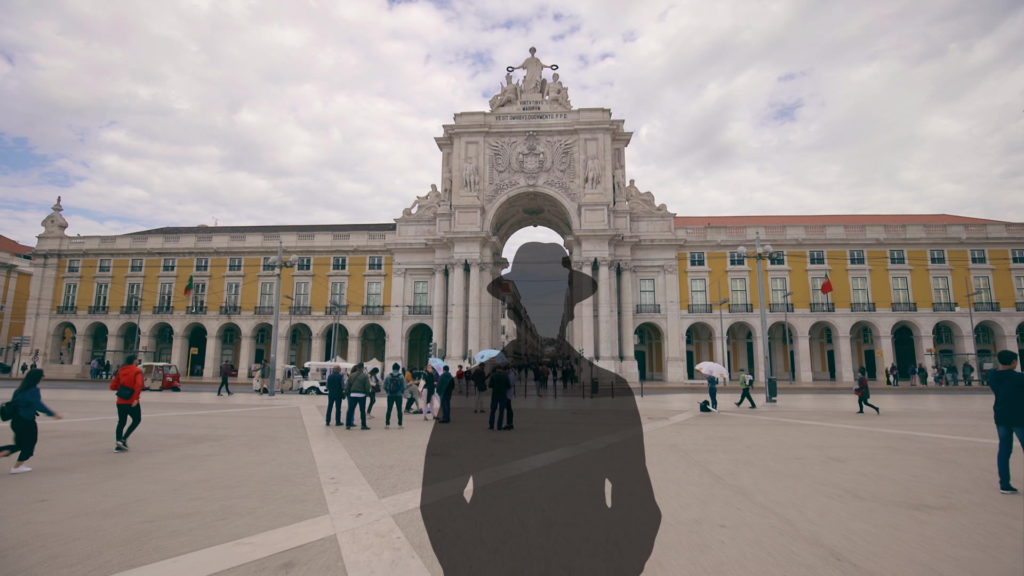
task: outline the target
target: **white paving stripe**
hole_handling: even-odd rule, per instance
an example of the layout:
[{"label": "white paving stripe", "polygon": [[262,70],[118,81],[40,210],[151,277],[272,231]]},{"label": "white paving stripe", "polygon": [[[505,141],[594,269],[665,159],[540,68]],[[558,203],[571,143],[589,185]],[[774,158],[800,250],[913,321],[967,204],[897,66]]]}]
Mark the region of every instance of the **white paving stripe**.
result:
[{"label": "white paving stripe", "polygon": [[308,520],[272,530],[234,541],[193,552],[155,563],[118,573],[112,576],[207,576],[276,554],[329,536],[334,534],[334,526],[328,514]]},{"label": "white paving stripe", "polygon": [[998,440],[923,432],[872,427],[860,425],[855,425],[805,420],[740,413],[719,413],[727,416],[783,422],[846,429],[922,437],[963,441],[990,444],[997,444]]},{"label": "white paving stripe", "polygon": [[[301,409],[303,419],[333,525],[347,574],[351,576],[390,575],[416,576],[430,573],[376,493],[359,470],[333,428],[324,426],[322,411],[315,406],[305,405]],[[360,434],[359,430],[348,434]]]}]

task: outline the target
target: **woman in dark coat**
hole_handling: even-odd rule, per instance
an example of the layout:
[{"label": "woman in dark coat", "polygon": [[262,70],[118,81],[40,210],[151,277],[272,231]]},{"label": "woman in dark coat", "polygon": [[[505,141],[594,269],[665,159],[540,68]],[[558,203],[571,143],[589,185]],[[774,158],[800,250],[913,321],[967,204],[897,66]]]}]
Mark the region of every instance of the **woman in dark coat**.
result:
[{"label": "woman in dark coat", "polygon": [[0,446],[0,457],[5,457],[17,453],[21,453],[15,466],[10,469],[10,474],[17,474],[32,471],[25,464],[34,454],[38,438],[38,429],[36,421],[37,413],[42,413],[60,420],[62,416],[54,412],[42,402],[38,385],[44,375],[43,369],[30,369],[13,395],[11,401],[14,407],[14,412],[11,421],[11,428],[14,434],[14,444],[4,446]]}]

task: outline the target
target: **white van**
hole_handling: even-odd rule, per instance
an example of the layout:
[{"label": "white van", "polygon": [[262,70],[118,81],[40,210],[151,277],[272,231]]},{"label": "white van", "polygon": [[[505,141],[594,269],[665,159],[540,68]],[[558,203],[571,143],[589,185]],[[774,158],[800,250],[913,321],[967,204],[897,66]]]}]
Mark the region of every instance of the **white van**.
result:
[{"label": "white van", "polygon": [[328,375],[334,366],[340,366],[342,373],[347,375],[351,369],[356,364],[345,362],[315,361],[304,362],[304,367],[308,369],[308,377],[301,380],[298,386],[299,393],[304,394],[327,394],[326,380]]}]

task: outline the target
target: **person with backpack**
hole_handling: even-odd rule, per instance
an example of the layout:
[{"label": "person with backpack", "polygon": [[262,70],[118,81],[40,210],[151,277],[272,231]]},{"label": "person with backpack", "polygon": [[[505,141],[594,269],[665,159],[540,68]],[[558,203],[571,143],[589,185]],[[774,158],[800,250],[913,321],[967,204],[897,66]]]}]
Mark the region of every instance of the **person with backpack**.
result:
[{"label": "person with backpack", "polygon": [[354,424],[354,410],[358,406],[360,414],[361,430],[371,430],[366,424],[366,398],[370,391],[371,387],[369,379],[364,370],[364,366],[361,361],[354,366],[348,380],[348,401],[346,423],[346,430],[351,429]]},{"label": "person with backpack", "polygon": [[738,402],[735,403],[737,407],[741,406],[744,400],[749,400],[750,404],[749,408],[754,409],[756,405],[751,396],[751,390],[754,380],[753,375],[745,373],[745,370],[741,369],[741,373],[739,379],[742,390],[741,395]]},{"label": "person with backpack", "polygon": [[43,369],[33,369],[28,371],[20,384],[13,394],[8,407],[12,411],[10,424],[14,437],[14,444],[0,446],[0,457],[5,457],[17,453],[21,453],[15,465],[10,470],[11,474],[28,473],[32,469],[24,464],[33,456],[38,439],[38,427],[36,421],[37,413],[43,413],[55,419],[62,419],[61,415],[53,411],[42,402],[38,385],[44,377]]},{"label": "person with backpack", "polygon": [[710,407],[712,411],[717,412],[717,394],[718,378],[712,375],[707,376],[708,391],[710,402]]},{"label": "person with backpack", "polygon": [[[115,430],[115,452],[123,452],[128,451],[127,438],[138,428],[142,418],[140,400],[141,393],[144,388],[144,377],[142,369],[138,366],[134,355],[129,355],[124,365],[118,370],[109,386],[111,390],[117,391],[116,404],[118,420]],[[133,390],[129,395],[126,390],[123,395],[120,390],[122,386]],[[127,430],[125,430],[125,425],[130,416],[132,421]]]},{"label": "person with backpack", "polygon": [[398,363],[394,363],[390,374],[385,379],[383,385],[383,389],[387,396],[387,404],[385,426],[386,430],[390,428],[391,416],[393,407],[396,408],[398,428],[403,428],[403,417],[402,400],[408,386]]},{"label": "person with backpack", "polygon": [[870,396],[870,392],[868,384],[868,380],[865,369],[861,366],[857,381],[858,386],[854,390],[854,391],[858,398],[859,409],[858,414],[864,413],[864,406],[868,406],[876,411],[876,414],[880,414],[880,409],[869,402]]}]

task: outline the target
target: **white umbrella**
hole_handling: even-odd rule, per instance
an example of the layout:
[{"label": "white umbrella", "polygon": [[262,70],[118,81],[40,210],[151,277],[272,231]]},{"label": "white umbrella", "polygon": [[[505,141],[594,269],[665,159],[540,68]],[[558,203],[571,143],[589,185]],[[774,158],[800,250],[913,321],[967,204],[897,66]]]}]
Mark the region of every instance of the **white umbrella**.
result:
[{"label": "white umbrella", "polygon": [[475,363],[484,363],[490,361],[501,363],[507,363],[507,360],[503,353],[499,350],[493,349],[486,349],[478,352],[474,357]]},{"label": "white umbrella", "polygon": [[714,362],[706,361],[698,363],[695,367],[695,369],[709,376],[713,376],[722,380],[728,380],[729,376],[728,370],[723,366]]},{"label": "white umbrella", "polygon": [[442,359],[433,357],[428,358],[428,363],[435,368],[436,372],[440,373],[443,372],[443,368],[445,365],[445,361]]}]

